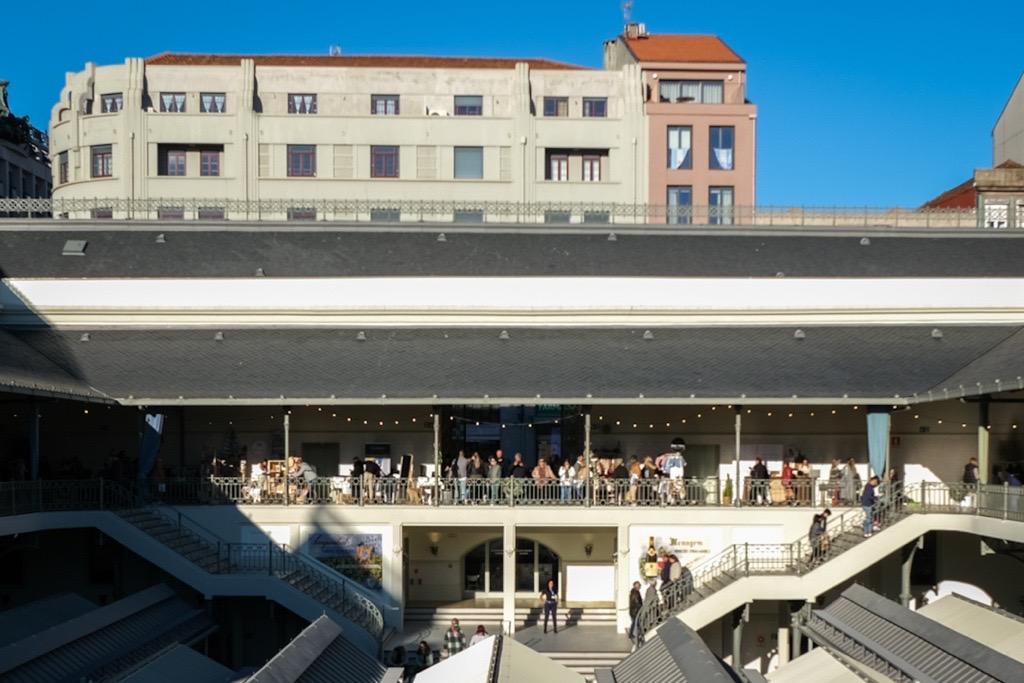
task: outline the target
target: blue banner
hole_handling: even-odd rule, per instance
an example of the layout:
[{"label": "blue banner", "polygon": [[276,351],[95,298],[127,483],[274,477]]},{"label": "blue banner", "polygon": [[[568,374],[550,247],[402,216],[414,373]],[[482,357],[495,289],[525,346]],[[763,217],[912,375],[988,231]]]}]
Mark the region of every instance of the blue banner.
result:
[{"label": "blue banner", "polygon": [[869,411],[867,415],[867,432],[869,463],[873,473],[881,479],[885,477],[888,464],[888,454],[891,418],[889,412],[884,410]]}]

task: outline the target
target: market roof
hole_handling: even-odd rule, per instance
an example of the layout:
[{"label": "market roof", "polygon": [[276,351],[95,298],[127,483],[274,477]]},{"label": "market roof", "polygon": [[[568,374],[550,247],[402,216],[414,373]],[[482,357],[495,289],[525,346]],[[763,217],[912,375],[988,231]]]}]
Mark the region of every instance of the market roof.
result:
[{"label": "market roof", "polygon": [[12,683],[31,683],[44,680],[104,680],[126,670],[142,659],[152,655],[175,643],[190,644],[216,628],[204,610],[191,607],[164,584],[160,584],[68,620],[0,649],[0,679]]},{"label": "market roof", "polygon": [[[1024,274],[1024,233],[873,235],[867,240],[855,233],[793,235],[763,234],[713,234],[673,230],[655,234],[618,230],[611,241],[608,230],[567,231],[494,228],[477,231],[455,231],[451,225],[402,228],[397,230],[338,225],[322,229],[249,224],[216,227],[206,226],[130,224],[124,230],[85,225],[78,227],[8,222],[0,224],[0,278],[150,277],[254,277],[259,270],[265,277],[508,276],[784,277],[789,278],[830,277],[1015,277]],[[84,256],[63,256],[64,246],[70,240],[86,240]]]},{"label": "market roof", "polygon": [[541,58],[509,58],[408,55],[289,55],[249,54],[209,54],[165,52],[145,59],[147,65],[219,66],[240,64],[243,59],[252,59],[257,66],[301,67],[355,67],[443,69],[448,68],[473,69],[514,69],[517,63],[527,63],[531,69],[548,70],[583,70],[587,67]]},{"label": "market roof", "polygon": [[583,676],[551,658],[545,653],[539,652],[508,637],[500,635],[494,635],[430,667],[416,675],[416,683],[483,683],[527,681],[531,683],[585,683]]},{"label": "market roof", "polygon": [[190,683],[231,683],[245,681],[245,677],[190,648],[182,645],[175,645],[125,678],[121,679],[121,683],[165,683],[169,681],[186,681]]},{"label": "market roof", "polygon": [[96,608],[96,605],[87,599],[75,593],[65,593],[38,600],[0,612],[0,646],[5,646],[50,628],[62,622],[82,615]]},{"label": "market roof", "polygon": [[248,683],[385,683],[401,680],[396,675],[346,639],[340,626],[326,616],[321,616],[307,627],[249,679]]},{"label": "market roof", "polygon": [[[72,330],[38,329],[0,333],[0,358],[36,351],[14,369],[16,384],[10,385],[12,368],[0,362],[0,387],[16,392],[31,384],[37,361],[40,384],[72,395],[87,386],[93,395],[142,404],[263,402],[436,403],[607,403],[630,402],[674,403],[812,400],[818,402],[915,402],[1019,388],[1024,370],[1024,332],[1019,326],[908,326],[752,327],[692,327],[641,329],[593,328],[516,328],[506,331],[489,328],[349,328],[130,329]],[[53,378],[54,365],[63,371],[63,384]]]},{"label": "market roof", "polygon": [[855,584],[847,589],[825,609],[814,610],[803,628],[815,642],[837,649],[846,657],[863,665],[887,672],[895,670],[908,679],[981,683],[999,683],[1024,680],[1024,665],[999,652],[956,631]]},{"label": "market roof", "polygon": [[943,597],[919,609],[918,613],[959,632],[973,640],[1024,663],[1024,618],[1001,609],[980,604],[957,594],[951,594]]},{"label": "market roof", "polygon": [[647,683],[652,680],[661,683],[722,683],[742,680],[711,651],[696,632],[678,619],[671,619],[657,629],[642,646],[611,669],[596,671],[596,683]]},{"label": "market roof", "polygon": [[712,35],[656,34],[646,34],[635,37],[623,37],[624,42],[635,57],[642,62],[716,63],[734,63],[741,64],[745,61],[719,37]]},{"label": "market roof", "polygon": [[780,666],[767,674],[766,679],[772,683],[804,683],[811,680],[817,683],[862,683],[865,679],[823,648],[818,647]]}]

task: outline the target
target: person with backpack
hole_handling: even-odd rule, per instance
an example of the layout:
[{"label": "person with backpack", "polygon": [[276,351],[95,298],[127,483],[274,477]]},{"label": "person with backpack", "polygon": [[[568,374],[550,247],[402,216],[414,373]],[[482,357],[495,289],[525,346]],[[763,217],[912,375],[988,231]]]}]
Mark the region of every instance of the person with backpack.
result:
[{"label": "person with backpack", "polygon": [[877,491],[879,480],[877,476],[872,476],[868,481],[861,495],[861,505],[864,513],[863,526],[864,538],[870,537],[875,529],[874,518],[874,508],[878,500]]}]

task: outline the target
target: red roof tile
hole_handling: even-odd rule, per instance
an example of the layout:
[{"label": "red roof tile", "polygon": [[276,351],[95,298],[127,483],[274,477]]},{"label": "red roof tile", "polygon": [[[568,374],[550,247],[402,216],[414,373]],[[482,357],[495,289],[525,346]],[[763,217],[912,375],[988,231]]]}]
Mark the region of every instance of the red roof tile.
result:
[{"label": "red roof tile", "polygon": [[181,65],[208,66],[237,65],[244,59],[253,59],[258,66],[287,66],[415,68],[431,68],[513,69],[517,63],[526,62],[531,69],[554,70],[581,70],[589,68],[545,59],[519,58],[454,57],[401,55],[342,55],[338,56],[316,55],[247,55],[197,54],[165,52],[146,59],[146,63],[152,65]]},{"label": "red roof tile", "polygon": [[[974,179],[972,178],[944,192],[923,204],[921,208],[932,209],[967,209],[974,208],[977,203],[977,194],[974,184]],[[1007,160],[995,168],[1022,168],[1023,166],[1011,160]]]},{"label": "red roof tile", "polygon": [[628,48],[640,62],[667,62],[744,63],[743,59],[718,37],[711,35],[653,35],[650,34],[635,38],[623,38]]}]

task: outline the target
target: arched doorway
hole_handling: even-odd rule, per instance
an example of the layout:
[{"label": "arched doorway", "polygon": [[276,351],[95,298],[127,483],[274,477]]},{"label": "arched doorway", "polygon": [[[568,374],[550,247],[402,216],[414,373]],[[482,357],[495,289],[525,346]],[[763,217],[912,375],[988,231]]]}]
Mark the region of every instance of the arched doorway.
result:
[{"label": "arched doorway", "polygon": [[[504,592],[504,564],[503,539],[497,538],[481,544],[467,552],[463,561],[463,589],[466,597],[498,596]],[[539,593],[549,578],[554,578],[560,587],[561,583],[560,575],[561,565],[559,556],[547,546],[533,540],[521,538],[516,540],[515,565],[515,592],[531,596]]]}]

